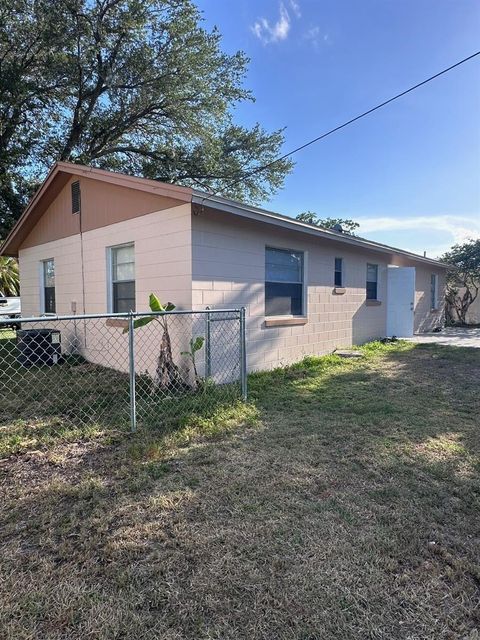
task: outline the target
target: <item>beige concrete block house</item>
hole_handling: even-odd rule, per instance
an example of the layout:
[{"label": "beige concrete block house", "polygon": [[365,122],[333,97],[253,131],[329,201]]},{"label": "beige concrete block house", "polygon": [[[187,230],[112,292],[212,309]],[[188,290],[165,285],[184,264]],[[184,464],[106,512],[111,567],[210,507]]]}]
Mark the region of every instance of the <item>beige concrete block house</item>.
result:
[{"label": "beige concrete block house", "polygon": [[308,354],[321,354],[389,335],[407,336],[431,330],[443,323],[445,266],[434,260],[336,231],[322,229],[255,207],[182,187],[68,163],[55,165],[2,246],[0,253],[19,258],[23,315],[103,313],[147,310],[150,291],[184,309],[227,308],[246,307],[247,357],[249,370],[268,369],[297,361]]}]

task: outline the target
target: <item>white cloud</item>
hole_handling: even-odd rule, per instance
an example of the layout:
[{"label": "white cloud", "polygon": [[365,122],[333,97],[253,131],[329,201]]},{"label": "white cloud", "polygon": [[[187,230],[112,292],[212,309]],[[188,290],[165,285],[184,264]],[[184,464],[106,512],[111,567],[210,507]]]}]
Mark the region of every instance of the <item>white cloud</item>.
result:
[{"label": "white cloud", "polygon": [[[264,17],[259,18],[250,29],[258,39],[264,44],[274,43],[286,39],[290,30],[291,20],[288,12],[283,2],[281,2],[279,6],[279,16],[277,21],[272,24]],[[294,6],[299,8],[297,3],[291,2],[292,9],[295,11]]]},{"label": "white cloud", "polygon": [[[480,238],[480,219],[476,216],[436,215],[438,216],[412,216],[404,218],[382,217],[356,218],[360,224],[359,235],[367,235],[376,232],[380,232],[384,235],[391,231],[410,231],[415,232],[415,240],[423,239],[426,245],[429,245],[429,233],[437,231],[444,232],[450,236],[450,243],[441,246],[426,246],[427,253],[432,256],[439,256],[450,248],[453,244],[462,243],[468,240]],[[387,244],[394,244],[394,242],[387,242]]]},{"label": "white cloud", "polygon": [[320,32],[320,27],[319,29],[318,25],[307,30],[305,34],[305,38],[311,40],[316,40],[319,38]]},{"label": "white cloud", "polygon": [[290,0],[289,4],[293,12],[297,18],[301,17],[301,11],[299,3],[294,0]]},{"label": "white cloud", "polygon": [[328,33],[322,34],[319,26],[314,26],[307,30],[304,34],[304,39],[308,41],[312,44],[315,49],[318,49],[321,43],[328,44],[330,40]]}]

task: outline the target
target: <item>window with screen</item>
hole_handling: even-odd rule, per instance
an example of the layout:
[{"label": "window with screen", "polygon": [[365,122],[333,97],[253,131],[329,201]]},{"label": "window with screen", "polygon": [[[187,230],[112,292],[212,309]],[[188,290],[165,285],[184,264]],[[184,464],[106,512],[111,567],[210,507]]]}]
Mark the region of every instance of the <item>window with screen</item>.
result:
[{"label": "window with screen", "polygon": [[438,287],[438,276],[435,274],[431,274],[431,309],[437,309],[438,305],[438,293],[437,295]]},{"label": "window with screen", "polygon": [[304,256],[302,252],[266,247],[265,299],[265,316],[275,316],[288,315],[299,316],[304,314],[303,290],[304,284]]},{"label": "window with screen", "polygon": [[53,259],[49,259],[42,262],[43,298],[43,313],[56,313],[55,284],[55,267]]},{"label": "window with screen", "polygon": [[374,264],[367,264],[366,287],[366,296],[367,300],[377,300],[378,292],[378,265]]},{"label": "window with screen", "polygon": [[342,288],[343,286],[343,259],[341,258],[335,258],[334,273],[334,286],[337,287]]},{"label": "window with screen", "polygon": [[119,313],[135,311],[135,275],[134,244],[129,244],[110,248],[111,278],[111,311],[115,313]]}]

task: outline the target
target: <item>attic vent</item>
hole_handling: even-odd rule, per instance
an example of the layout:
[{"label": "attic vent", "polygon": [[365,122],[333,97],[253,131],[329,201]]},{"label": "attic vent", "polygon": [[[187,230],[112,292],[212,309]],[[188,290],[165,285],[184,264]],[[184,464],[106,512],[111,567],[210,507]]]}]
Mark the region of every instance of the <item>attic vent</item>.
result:
[{"label": "attic vent", "polygon": [[72,210],[72,214],[80,213],[81,200],[80,199],[80,182],[76,181],[71,184],[71,188]]}]

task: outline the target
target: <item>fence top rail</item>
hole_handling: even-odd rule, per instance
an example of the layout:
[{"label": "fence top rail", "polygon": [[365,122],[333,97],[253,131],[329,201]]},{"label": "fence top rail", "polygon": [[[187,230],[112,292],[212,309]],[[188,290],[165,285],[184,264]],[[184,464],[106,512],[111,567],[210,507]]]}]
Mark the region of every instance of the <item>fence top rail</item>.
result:
[{"label": "fence top rail", "polygon": [[161,312],[154,312],[150,311],[144,312],[116,313],[83,314],[63,315],[55,315],[51,314],[42,316],[5,318],[0,318],[0,326],[5,325],[40,322],[67,321],[74,321],[92,319],[105,319],[112,318],[127,319],[131,317],[136,318],[142,317],[157,316],[185,315],[204,314],[240,314],[243,308],[232,308],[228,309],[185,310],[177,310]]}]

